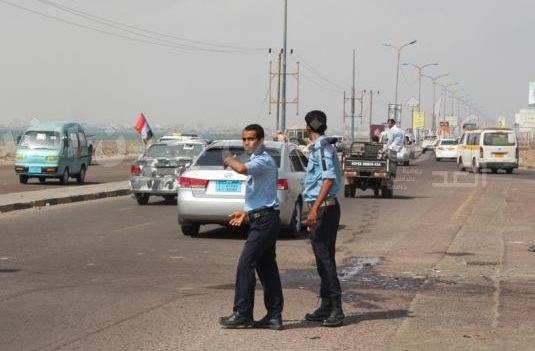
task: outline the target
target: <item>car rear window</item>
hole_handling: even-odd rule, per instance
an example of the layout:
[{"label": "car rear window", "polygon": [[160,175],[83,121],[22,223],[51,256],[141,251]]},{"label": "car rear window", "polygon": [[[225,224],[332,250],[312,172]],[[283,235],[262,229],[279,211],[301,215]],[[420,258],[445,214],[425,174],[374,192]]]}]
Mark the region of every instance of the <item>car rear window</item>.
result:
[{"label": "car rear window", "polygon": [[456,140],[442,140],[441,143],[441,145],[456,145],[458,144]]},{"label": "car rear window", "polygon": [[495,146],[514,146],[515,144],[515,137],[513,133],[493,132],[489,133],[485,133],[484,137],[483,142],[484,145]]},{"label": "car rear window", "polygon": [[202,144],[188,143],[173,145],[163,144],[154,144],[150,146],[147,150],[144,155],[148,157],[187,157],[194,158],[202,151],[204,147]]},{"label": "car rear window", "polygon": [[[214,146],[213,147],[207,148],[197,160],[196,163],[197,166],[223,166],[223,154],[227,155],[227,152],[236,156],[241,162],[245,162],[249,159],[249,155],[246,154],[242,146]],[[274,159],[276,163],[278,168],[280,168],[280,164],[281,158],[279,149],[271,148],[266,148],[266,150]]]}]

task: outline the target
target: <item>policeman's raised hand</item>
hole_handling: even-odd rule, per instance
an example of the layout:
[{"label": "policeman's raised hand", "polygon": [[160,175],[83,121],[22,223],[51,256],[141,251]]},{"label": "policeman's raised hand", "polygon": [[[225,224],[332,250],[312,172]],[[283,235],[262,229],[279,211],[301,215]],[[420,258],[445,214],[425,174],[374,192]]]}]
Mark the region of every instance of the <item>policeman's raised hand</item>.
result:
[{"label": "policeman's raised hand", "polygon": [[238,211],[232,213],[228,216],[229,218],[229,224],[232,226],[237,227],[241,226],[245,223],[246,219],[246,212],[244,211]]}]

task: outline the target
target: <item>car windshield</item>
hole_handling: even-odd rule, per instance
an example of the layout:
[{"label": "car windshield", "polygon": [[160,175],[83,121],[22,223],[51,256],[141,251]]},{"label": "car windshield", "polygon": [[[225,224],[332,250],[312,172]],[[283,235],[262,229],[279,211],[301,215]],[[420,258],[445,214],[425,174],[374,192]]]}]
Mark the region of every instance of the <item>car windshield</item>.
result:
[{"label": "car windshield", "polygon": [[484,137],[483,142],[484,145],[495,146],[514,146],[515,144],[514,134],[512,133],[495,132],[491,133],[485,133]]},{"label": "car windshield", "polygon": [[[223,166],[223,155],[229,154],[234,155],[242,162],[246,162],[249,158],[249,155],[246,154],[242,146],[223,146],[219,145],[206,149],[204,153],[197,159],[196,166]],[[271,148],[266,148],[267,153],[271,155],[274,159],[279,169],[281,158],[279,149]]]},{"label": "car windshield", "polygon": [[456,145],[458,144],[456,140],[442,140],[441,143],[441,145]]},{"label": "car windshield", "polygon": [[168,158],[185,157],[194,158],[202,151],[204,147],[202,144],[192,143],[185,143],[183,144],[178,144],[174,145],[166,144],[154,144],[150,146],[144,154],[144,156],[149,157],[170,157]]},{"label": "car windshield", "polygon": [[60,140],[60,133],[53,131],[27,131],[22,137],[19,146],[23,147],[27,147],[33,149],[60,149],[61,145]]}]

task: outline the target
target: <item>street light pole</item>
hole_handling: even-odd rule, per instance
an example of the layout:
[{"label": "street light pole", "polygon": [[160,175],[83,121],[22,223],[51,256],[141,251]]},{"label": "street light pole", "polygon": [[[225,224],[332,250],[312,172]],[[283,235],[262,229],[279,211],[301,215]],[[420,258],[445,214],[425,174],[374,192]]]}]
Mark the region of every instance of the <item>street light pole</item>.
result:
[{"label": "street light pole", "polygon": [[421,110],[421,84],[422,70],[427,67],[432,66],[436,66],[439,64],[435,62],[434,63],[430,63],[422,65],[418,65],[411,63],[402,63],[402,65],[415,67],[418,71],[418,79],[419,77],[418,86],[418,101],[417,106],[418,110]]},{"label": "street light pole", "polygon": [[438,79],[445,77],[449,75],[449,73],[447,73],[440,75],[436,76],[432,76],[424,74],[421,75],[431,79],[433,83],[433,95],[432,114],[432,129],[435,130],[436,128],[436,114],[435,110],[436,98],[436,83]]},{"label": "street light pole", "polygon": [[446,84],[442,84],[438,83],[444,88],[444,112],[443,121],[445,121],[447,105],[447,101],[448,89],[450,86],[458,85],[460,83],[456,82],[454,83]]},{"label": "street light pole", "polygon": [[398,47],[390,44],[388,43],[383,43],[384,47],[385,46],[391,47],[397,51],[397,63],[396,72],[395,91],[395,97],[394,118],[397,122],[398,100],[398,86],[399,76],[400,56],[401,50],[405,47],[414,44],[418,41],[414,40],[412,41],[407,43],[403,45]]}]

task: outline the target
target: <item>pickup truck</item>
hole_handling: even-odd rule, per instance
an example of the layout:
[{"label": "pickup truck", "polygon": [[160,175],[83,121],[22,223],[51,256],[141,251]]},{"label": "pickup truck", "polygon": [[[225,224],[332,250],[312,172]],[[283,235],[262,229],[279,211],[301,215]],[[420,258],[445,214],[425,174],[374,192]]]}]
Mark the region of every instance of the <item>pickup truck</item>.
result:
[{"label": "pickup truck", "polygon": [[392,198],[394,181],[397,167],[397,160],[396,155],[392,155],[387,152],[382,152],[383,144],[374,142],[353,142],[343,156],[344,192],[344,197],[355,197],[357,188],[365,191],[368,189],[373,189],[375,197],[378,197],[380,191],[383,198]]}]

